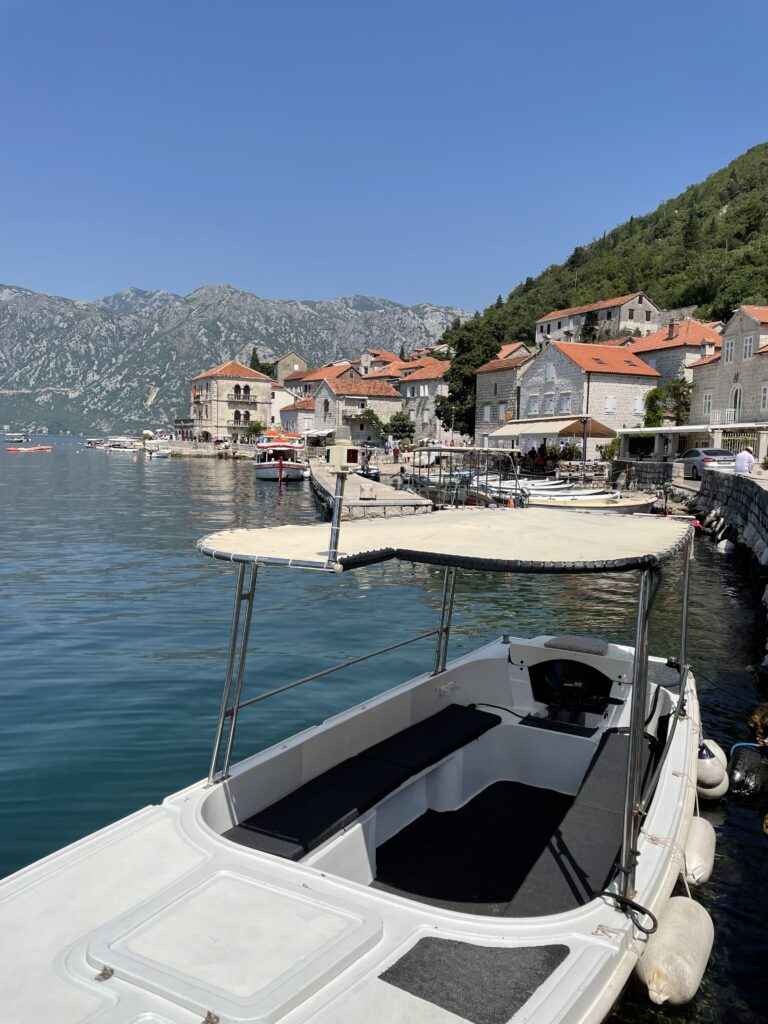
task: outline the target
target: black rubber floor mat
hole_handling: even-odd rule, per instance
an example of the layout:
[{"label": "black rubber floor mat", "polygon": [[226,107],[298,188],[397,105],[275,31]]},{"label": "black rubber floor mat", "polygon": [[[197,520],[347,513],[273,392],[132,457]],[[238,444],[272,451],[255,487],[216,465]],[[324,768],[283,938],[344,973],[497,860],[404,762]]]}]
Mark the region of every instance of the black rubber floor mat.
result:
[{"label": "black rubber floor mat", "polygon": [[564,960],[569,952],[569,947],[561,945],[522,947],[488,947],[457,941],[430,937],[419,940],[407,953],[380,976],[382,980],[475,1024],[505,1024],[524,1004]]}]

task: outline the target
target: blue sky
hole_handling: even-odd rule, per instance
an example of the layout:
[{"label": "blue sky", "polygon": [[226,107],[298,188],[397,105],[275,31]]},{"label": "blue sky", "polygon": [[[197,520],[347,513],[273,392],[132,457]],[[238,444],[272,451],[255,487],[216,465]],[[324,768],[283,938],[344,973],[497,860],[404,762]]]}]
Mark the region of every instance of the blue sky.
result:
[{"label": "blue sky", "polygon": [[0,0],[0,281],[73,297],[92,298],[132,285],[186,292],[203,283],[228,282],[264,296],[313,298],[358,293],[479,308],[632,213],[645,212],[768,137],[768,75],[762,55],[768,4],[736,0],[726,7],[683,0],[626,5],[591,0],[457,3],[412,0],[375,4],[322,2],[105,2]]}]

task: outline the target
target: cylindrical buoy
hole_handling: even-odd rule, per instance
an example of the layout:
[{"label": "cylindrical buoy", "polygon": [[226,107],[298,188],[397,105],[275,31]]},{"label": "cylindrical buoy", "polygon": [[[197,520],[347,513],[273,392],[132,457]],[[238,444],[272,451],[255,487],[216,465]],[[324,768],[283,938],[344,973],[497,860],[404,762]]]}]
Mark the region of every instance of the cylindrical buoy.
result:
[{"label": "cylindrical buoy", "polygon": [[724,753],[717,743],[711,740],[703,740],[699,746],[697,764],[697,791],[700,799],[713,800],[721,798],[728,791],[729,785],[727,769],[727,761]]},{"label": "cylindrical buoy", "polygon": [[636,967],[637,974],[647,987],[650,1000],[657,1005],[667,1002],[673,1005],[688,1003],[698,991],[711,951],[714,937],[713,921],[707,911],[697,902],[686,897],[672,897],[660,913],[657,931],[650,936],[643,954]]},{"label": "cylindrical buoy", "polygon": [[688,883],[694,885],[702,884],[708,881],[712,873],[714,862],[716,842],[716,833],[711,823],[702,817],[694,817],[691,822],[684,849],[685,859],[685,878]]}]

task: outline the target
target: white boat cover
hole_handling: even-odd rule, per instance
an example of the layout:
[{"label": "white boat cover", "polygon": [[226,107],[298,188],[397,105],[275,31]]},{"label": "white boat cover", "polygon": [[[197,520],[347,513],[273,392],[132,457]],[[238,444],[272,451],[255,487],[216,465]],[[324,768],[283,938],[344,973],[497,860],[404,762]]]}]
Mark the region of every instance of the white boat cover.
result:
[{"label": "white boat cover", "polygon": [[441,511],[426,515],[342,523],[337,561],[328,563],[330,528],[328,524],[279,526],[271,528],[226,530],[203,537],[197,545],[201,553],[223,560],[283,565],[299,568],[345,570],[394,558],[423,563],[489,571],[545,573],[569,573],[621,571],[655,567],[681,549],[692,534],[690,526],[669,518],[649,517],[636,520],[616,516],[549,509],[469,509]]}]

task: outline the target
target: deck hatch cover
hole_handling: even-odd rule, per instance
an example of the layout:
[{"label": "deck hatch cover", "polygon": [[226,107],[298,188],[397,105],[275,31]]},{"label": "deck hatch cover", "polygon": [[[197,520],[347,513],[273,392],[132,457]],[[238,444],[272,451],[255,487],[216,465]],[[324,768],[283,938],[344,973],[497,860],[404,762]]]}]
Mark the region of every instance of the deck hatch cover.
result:
[{"label": "deck hatch cover", "polygon": [[521,947],[488,947],[455,940],[428,937],[420,939],[407,953],[380,975],[382,980],[475,1024],[505,1024],[527,1001],[568,956],[569,947],[561,944]]}]

